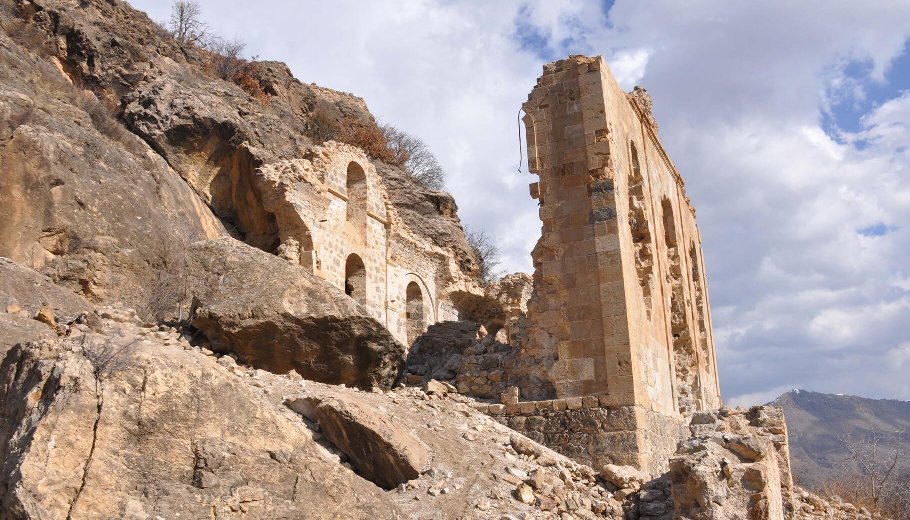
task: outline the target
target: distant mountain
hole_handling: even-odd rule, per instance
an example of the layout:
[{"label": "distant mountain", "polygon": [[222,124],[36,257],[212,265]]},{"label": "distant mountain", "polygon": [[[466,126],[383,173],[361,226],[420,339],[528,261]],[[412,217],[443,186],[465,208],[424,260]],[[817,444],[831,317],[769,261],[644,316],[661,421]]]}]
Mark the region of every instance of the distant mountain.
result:
[{"label": "distant mountain", "polygon": [[[891,434],[896,431],[905,431],[902,441],[904,451],[910,456],[910,402],[895,400],[878,400],[846,395],[820,393],[802,390],[793,390],[783,394],[771,403],[783,408],[788,426],[791,455],[794,476],[801,485],[810,488],[816,488],[834,472],[839,470],[848,453],[840,439],[849,430],[855,439],[873,431]],[[887,436],[888,440],[883,450],[891,454],[894,445],[893,437]]]}]

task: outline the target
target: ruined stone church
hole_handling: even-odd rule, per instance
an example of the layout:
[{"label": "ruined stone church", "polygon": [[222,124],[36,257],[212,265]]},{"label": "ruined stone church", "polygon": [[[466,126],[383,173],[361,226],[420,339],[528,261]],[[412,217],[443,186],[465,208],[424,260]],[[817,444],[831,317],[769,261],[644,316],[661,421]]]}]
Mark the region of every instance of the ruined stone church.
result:
[{"label": "ruined stone church", "polygon": [[609,405],[634,405],[667,415],[719,407],[720,395],[700,239],[693,208],[685,193],[683,180],[660,143],[647,92],[638,88],[629,95],[622,91],[601,58],[574,57],[547,65],[524,106],[530,170],[540,178],[530,186],[532,196],[539,200],[542,236],[533,252],[535,295],[529,307],[530,341],[538,350],[555,351],[553,366],[547,371],[559,397],[607,394]]},{"label": "ruined stone church", "polygon": [[[543,232],[532,254],[534,269],[532,288],[519,277],[508,277],[492,288],[505,307],[504,338],[511,350],[489,343],[485,350],[472,349],[461,361],[453,381],[463,393],[500,401],[484,408],[499,421],[569,456],[597,467],[606,463],[630,464],[654,472],[663,471],[683,435],[687,415],[720,407],[721,401],[701,244],[693,207],[685,193],[683,180],[660,143],[648,93],[639,87],[629,94],[621,90],[601,57],[574,56],[547,65],[524,106],[529,169],[539,180],[530,184],[530,195],[538,200]],[[425,352],[445,348],[421,337],[412,348],[411,372],[428,374]]]}]

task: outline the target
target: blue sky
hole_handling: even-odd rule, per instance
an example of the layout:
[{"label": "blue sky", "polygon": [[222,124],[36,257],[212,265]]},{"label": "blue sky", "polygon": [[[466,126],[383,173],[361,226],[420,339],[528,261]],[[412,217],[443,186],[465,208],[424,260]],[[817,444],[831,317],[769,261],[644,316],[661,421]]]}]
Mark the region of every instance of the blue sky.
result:
[{"label": "blue sky", "polygon": [[[910,2],[809,0],[803,2],[633,1],[472,2],[444,0],[316,2],[201,0],[206,19],[217,33],[247,40],[249,54],[287,62],[298,79],[361,95],[379,118],[426,139],[448,172],[448,188],[457,199],[463,221],[496,237],[508,270],[530,270],[530,251],[540,233],[536,205],[527,194],[532,175],[517,173],[517,113],[545,62],[572,53],[603,54],[623,88],[643,85],[652,95],[661,139],[686,181],[687,192],[696,207],[703,241],[724,398],[737,405],[765,401],[790,388],[910,400],[910,230],[910,80]],[[136,0],[156,20],[166,20],[169,1]]]}]

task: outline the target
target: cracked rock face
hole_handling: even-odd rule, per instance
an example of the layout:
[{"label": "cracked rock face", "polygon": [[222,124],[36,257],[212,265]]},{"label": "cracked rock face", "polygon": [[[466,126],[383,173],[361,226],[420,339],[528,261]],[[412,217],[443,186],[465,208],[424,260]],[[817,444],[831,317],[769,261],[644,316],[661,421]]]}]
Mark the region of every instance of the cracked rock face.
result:
[{"label": "cracked rock face", "polygon": [[232,353],[251,366],[282,374],[294,370],[305,378],[321,382],[366,388],[377,387],[389,388],[397,377],[404,360],[405,348],[359,304],[328,283],[303,269],[279,258],[232,239],[196,243],[188,250],[189,282],[193,305],[190,318],[193,325],[206,335],[217,352]]},{"label": "cracked rock face", "polygon": [[[0,367],[0,400],[5,420],[0,431],[0,484],[0,518],[177,518],[239,517],[358,518],[396,518],[396,508],[384,497],[381,490],[328,457],[297,414],[264,396],[260,389],[196,350],[176,334],[142,327],[126,315],[115,314],[94,329],[77,324],[67,338],[14,347]],[[104,355],[106,344],[113,344],[113,358]]]},{"label": "cracked rock face", "polygon": [[[130,309],[104,308],[92,314],[91,326],[76,321],[62,337],[14,346],[0,365],[0,510],[0,517],[34,519],[67,518],[212,518],[488,519],[511,515],[519,519],[560,518],[622,518],[622,505],[597,481],[595,472],[515,433],[473,409],[471,401],[458,395],[429,395],[415,388],[385,393],[367,392],[258,371],[190,345],[186,338],[172,328],[144,325]],[[345,436],[352,442],[387,443],[413,470],[402,472],[389,457],[377,456],[372,459],[374,475],[397,474],[405,480],[391,492],[360,476],[363,462],[349,444],[342,449]],[[314,422],[284,404],[289,396],[332,408]],[[337,430],[330,423],[342,415],[343,427]]]}]

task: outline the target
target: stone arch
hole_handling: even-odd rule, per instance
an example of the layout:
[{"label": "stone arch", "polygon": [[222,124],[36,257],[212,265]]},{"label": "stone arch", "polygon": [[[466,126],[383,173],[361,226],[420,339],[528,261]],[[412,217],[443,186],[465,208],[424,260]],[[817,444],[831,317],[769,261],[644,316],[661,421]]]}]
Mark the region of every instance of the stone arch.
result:
[{"label": "stone arch", "polygon": [[422,333],[426,325],[425,312],[425,306],[423,292],[419,284],[415,281],[412,281],[407,284],[405,293],[406,299],[405,317],[406,319],[406,332],[408,345],[412,344],[417,337]]},{"label": "stone arch", "polygon": [[635,265],[644,302],[646,315],[650,320],[652,308],[653,247],[650,225],[647,219],[645,184],[641,171],[637,149],[634,143],[630,141],[631,169],[629,176],[628,190],[629,198],[629,222],[632,240]]},{"label": "stone arch", "polygon": [[351,253],[347,258],[345,265],[345,274],[344,287],[345,293],[361,304],[366,306],[367,302],[367,274],[365,265],[362,259],[356,254]]},{"label": "stone arch", "polygon": [[368,195],[368,188],[366,174],[362,166],[356,162],[353,161],[348,164],[346,180],[347,199],[347,205],[346,220],[351,223],[366,225]]}]

